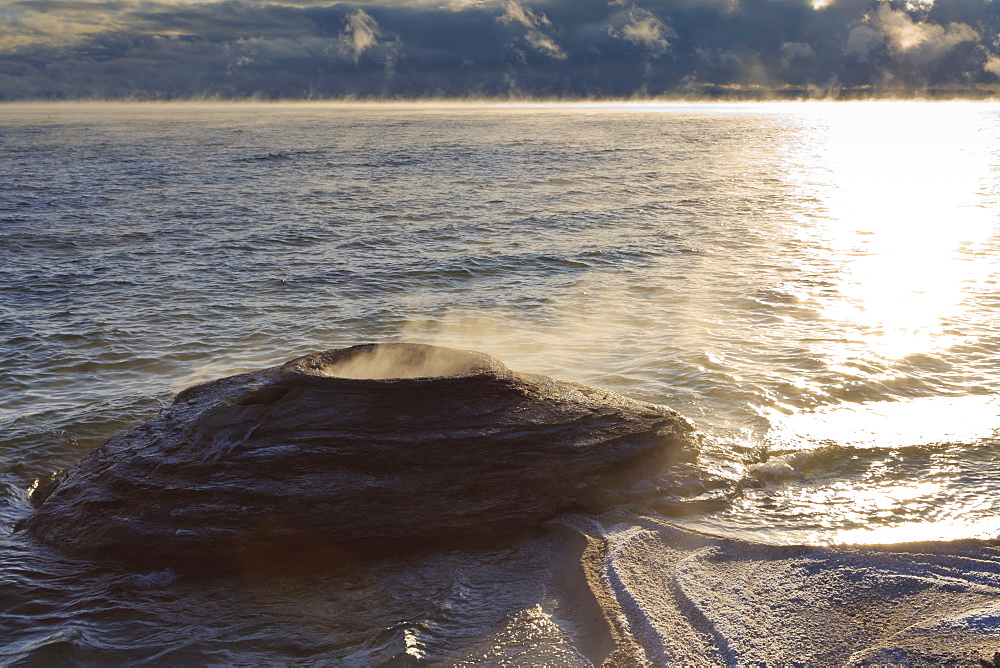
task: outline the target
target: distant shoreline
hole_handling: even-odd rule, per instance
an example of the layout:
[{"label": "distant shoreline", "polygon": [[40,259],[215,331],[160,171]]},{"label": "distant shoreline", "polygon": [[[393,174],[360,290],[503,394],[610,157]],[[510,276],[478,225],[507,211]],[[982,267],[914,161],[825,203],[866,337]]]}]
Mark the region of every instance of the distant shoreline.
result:
[{"label": "distant shoreline", "polygon": [[197,106],[213,108],[258,106],[270,108],[284,106],[304,108],[329,106],[347,109],[385,108],[437,110],[561,109],[611,109],[618,107],[630,111],[654,110],[659,107],[746,105],[752,107],[760,105],[776,104],[905,103],[1000,103],[1000,85],[993,90],[962,95],[940,89],[924,95],[896,95],[873,93],[864,96],[861,92],[824,97],[796,96],[792,94],[770,97],[766,93],[742,90],[703,96],[670,96],[643,98],[423,98],[380,98],[376,97],[310,98],[207,97],[203,98],[124,98],[32,99],[0,100],[0,109],[101,107],[106,105],[164,109]]}]

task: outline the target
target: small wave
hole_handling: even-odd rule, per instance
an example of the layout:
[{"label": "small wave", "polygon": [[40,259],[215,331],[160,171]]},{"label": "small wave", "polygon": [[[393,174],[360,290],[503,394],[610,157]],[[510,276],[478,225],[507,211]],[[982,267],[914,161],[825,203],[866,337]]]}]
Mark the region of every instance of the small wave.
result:
[{"label": "small wave", "polygon": [[137,574],[131,577],[137,589],[146,590],[150,590],[164,588],[175,582],[179,577],[177,573],[169,568],[152,572],[145,574]]},{"label": "small wave", "polygon": [[292,157],[290,154],[283,152],[269,152],[241,158],[237,158],[234,162],[258,162],[281,161],[288,160]]},{"label": "small wave", "polygon": [[303,156],[319,155],[326,152],[322,150],[293,150],[291,151],[270,151],[258,153],[243,157],[235,158],[233,162],[244,163],[251,163],[281,161],[291,160],[298,157]]},{"label": "small wave", "polygon": [[840,544],[898,543],[920,539],[952,540],[969,537],[986,539],[1000,536],[1000,440],[972,443],[939,443],[896,448],[841,446],[836,444],[778,454],[763,462],[748,465],[741,486],[742,494],[732,500],[732,505],[712,518],[702,518],[685,524],[710,532],[775,543]]},{"label": "small wave", "polygon": [[425,162],[425,159],[414,155],[402,153],[397,153],[379,157],[368,162],[367,166],[376,168],[383,167],[388,167],[392,168],[419,165]]},{"label": "small wave", "polygon": [[66,655],[72,652],[75,647],[79,645],[83,635],[79,629],[73,628],[62,628],[52,631],[38,633],[31,636],[6,645],[0,652],[0,658],[10,661],[5,665],[10,665],[22,661],[29,661],[36,665],[41,665],[47,661],[59,662],[57,657]]},{"label": "small wave", "polygon": [[23,474],[19,471],[7,471],[0,474],[0,535],[8,535],[17,522],[29,514],[32,508],[27,491],[21,485]]}]

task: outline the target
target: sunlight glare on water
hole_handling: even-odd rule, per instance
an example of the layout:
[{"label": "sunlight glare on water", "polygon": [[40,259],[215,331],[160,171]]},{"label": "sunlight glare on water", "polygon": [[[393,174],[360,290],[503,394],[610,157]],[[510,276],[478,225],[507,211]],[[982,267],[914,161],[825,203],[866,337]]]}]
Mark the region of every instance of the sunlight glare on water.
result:
[{"label": "sunlight glare on water", "polygon": [[720,517],[708,520],[707,526],[750,538],[750,526],[769,525],[766,541],[804,544],[884,543],[965,538],[991,538],[1000,534],[1000,522],[997,518],[996,476],[1000,475],[1000,403],[995,396],[929,397],[902,401],[836,405],[826,409],[785,415],[773,412],[766,442],[771,455],[767,462],[750,466],[750,477],[765,484],[750,491]]},{"label": "sunlight glare on water", "polygon": [[844,404],[812,412],[801,412],[786,416],[776,413],[770,414],[771,427],[767,435],[768,447],[775,452],[799,451],[834,445],[845,447],[894,448],[941,443],[974,443],[1000,436],[1000,402],[994,396],[971,396],[962,398],[932,397],[903,401]]},{"label": "sunlight glare on water", "polygon": [[807,172],[816,181],[810,184],[825,208],[808,233],[823,235],[832,250],[840,255],[841,266],[838,272],[838,299],[826,305],[824,316],[853,326],[882,357],[897,358],[913,352],[926,352],[960,342],[956,337],[943,331],[942,321],[962,311],[964,298],[982,281],[995,275],[997,263],[983,261],[986,245],[995,231],[996,156],[994,147],[985,140],[984,116],[975,105],[955,104],[877,103],[866,105],[829,105],[807,146],[815,167]]},{"label": "sunlight glare on water", "polygon": [[[995,293],[1000,273],[997,242],[997,115],[970,104],[876,103],[864,105],[820,104],[802,107],[799,139],[785,143],[783,171],[797,189],[796,200],[811,203],[798,212],[800,239],[812,250],[796,259],[803,276],[822,268],[825,280],[787,290],[798,303],[816,306],[817,320],[795,321],[815,360],[856,387],[911,387],[914,370],[953,380],[948,393],[972,390],[973,396],[942,396],[880,396],[864,389],[856,399],[813,408],[789,407],[782,397],[762,411],[771,425],[762,438],[772,459],[754,471],[764,479],[773,476],[790,484],[781,489],[753,492],[736,506],[732,525],[723,516],[709,522],[712,531],[731,530],[750,538],[739,526],[757,514],[754,525],[768,524],[767,541],[815,543],[880,543],[924,539],[947,540],[965,536],[992,537],[1000,531],[989,473],[995,465],[961,461],[966,446],[994,451],[1000,426],[1000,411],[994,395],[985,395],[976,378],[965,384],[953,365],[954,352],[983,349],[982,319],[994,317],[981,298]],[[901,457],[894,463],[870,451],[921,448],[941,449],[935,456]],[[811,393],[828,386],[821,376],[804,374],[794,384]],[[955,481],[982,481],[991,489],[974,491]]]}]

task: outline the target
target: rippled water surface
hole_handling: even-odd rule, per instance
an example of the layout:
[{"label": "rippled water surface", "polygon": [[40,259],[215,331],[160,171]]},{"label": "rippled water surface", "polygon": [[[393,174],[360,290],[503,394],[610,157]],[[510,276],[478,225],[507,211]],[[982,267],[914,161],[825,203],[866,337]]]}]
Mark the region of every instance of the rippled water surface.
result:
[{"label": "rippled water surface", "polygon": [[[371,341],[418,341],[470,348],[493,354],[513,369],[590,383],[677,408],[707,434],[704,465],[744,483],[745,493],[725,509],[679,520],[703,531],[774,543],[862,543],[1000,536],[999,402],[1000,308],[1000,107],[988,104],[910,103],[788,104],[767,105],[661,105],[356,106],[331,104],[9,105],[0,107],[0,342],[0,470],[8,490],[4,532],[25,509],[22,493],[36,478],[68,466],[112,434],[150,417],[179,389],[202,380],[274,364],[307,352]],[[309,621],[287,622],[306,633],[275,654],[229,649],[221,638],[252,619],[217,625],[218,591],[200,594],[199,637],[160,656],[86,639],[97,627],[60,625],[72,614],[52,597],[45,612],[24,611],[15,656],[41,658],[101,646],[95,659],[230,660],[325,655],[381,662],[417,637],[386,610],[385,637],[322,635]],[[9,536],[2,538],[13,596],[67,587],[58,555],[38,554]],[[86,586],[123,586],[122,609],[158,594],[156,584],[172,574],[103,574]],[[417,567],[424,590],[440,580],[438,603],[461,595],[463,575],[477,566],[459,559],[446,577],[430,561]],[[425,641],[455,650],[458,634],[424,629]],[[288,598],[269,581],[267,593],[242,592],[254,601]],[[524,555],[510,560],[510,570],[535,568]],[[172,591],[164,606],[196,605]],[[553,663],[571,656],[553,639]]]}]

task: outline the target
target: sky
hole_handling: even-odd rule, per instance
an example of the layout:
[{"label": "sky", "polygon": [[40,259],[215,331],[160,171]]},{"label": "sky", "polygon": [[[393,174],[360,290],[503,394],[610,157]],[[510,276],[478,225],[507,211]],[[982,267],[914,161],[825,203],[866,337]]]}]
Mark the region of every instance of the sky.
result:
[{"label": "sky", "polygon": [[1000,91],[1000,0],[475,0],[357,0],[347,3],[324,0],[0,0],[0,100],[231,98],[287,99],[452,97],[589,99],[753,95],[792,97],[974,95]]}]

